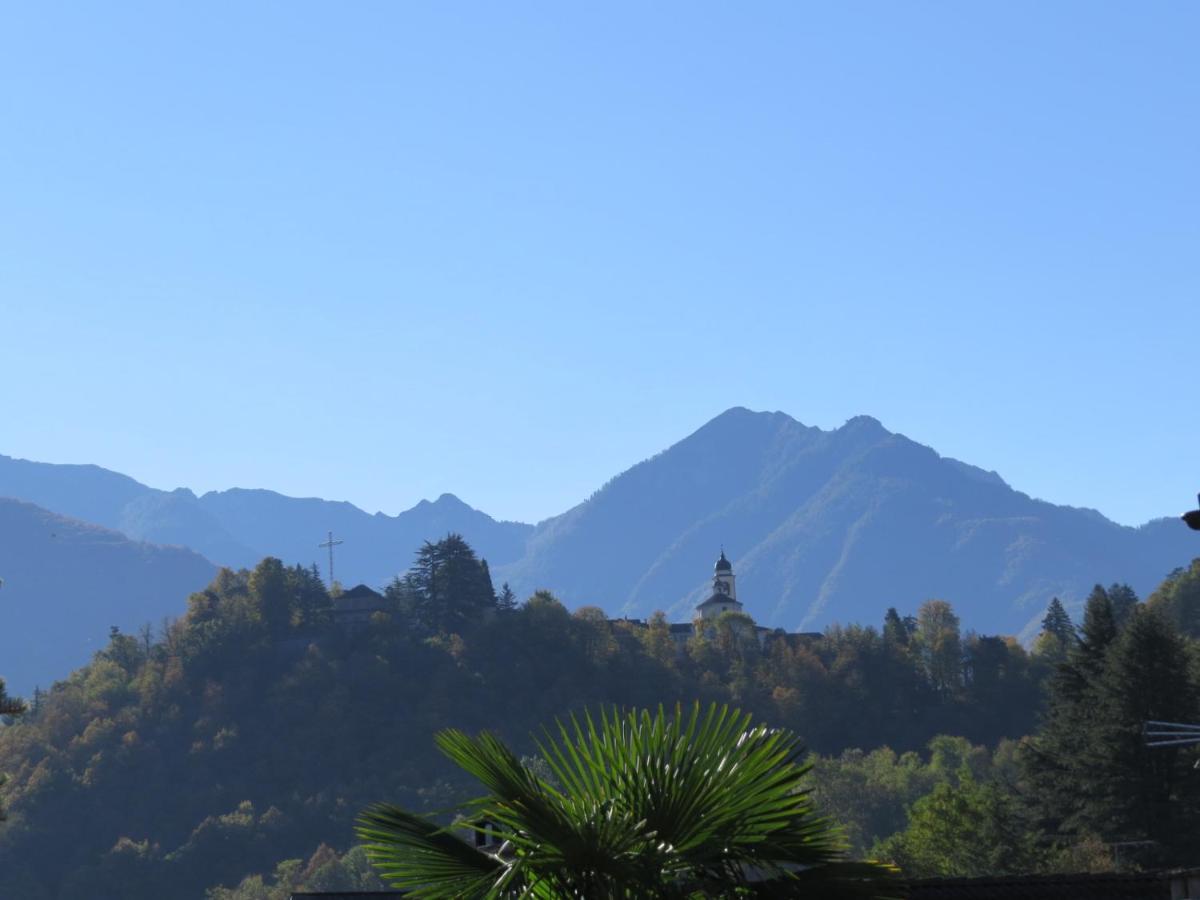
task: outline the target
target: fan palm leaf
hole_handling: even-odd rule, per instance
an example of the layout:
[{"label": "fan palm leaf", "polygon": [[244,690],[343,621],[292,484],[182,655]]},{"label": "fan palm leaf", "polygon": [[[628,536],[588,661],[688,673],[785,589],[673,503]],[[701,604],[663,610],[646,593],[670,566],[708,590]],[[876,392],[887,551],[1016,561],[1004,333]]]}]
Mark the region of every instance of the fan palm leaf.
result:
[{"label": "fan palm leaf", "polygon": [[465,806],[458,830],[485,832],[490,846],[480,850],[453,830],[390,806],[373,806],[360,817],[358,832],[372,861],[389,881],[419,897],[523,897],[876,896],[883,867],[845,862],[838,829],[816,813],[804,779],[809,770],[800,740],[790,732],[754,725],[749,714],[714,705],[703,711],[697,703],[688,712],[602,710],[595,718],[587,712],[544,732],[536,744],[556,783],[538,775],[492,735],[473,737],[452,729],[435,737],[441,752],[480,781],[487,793]]}]

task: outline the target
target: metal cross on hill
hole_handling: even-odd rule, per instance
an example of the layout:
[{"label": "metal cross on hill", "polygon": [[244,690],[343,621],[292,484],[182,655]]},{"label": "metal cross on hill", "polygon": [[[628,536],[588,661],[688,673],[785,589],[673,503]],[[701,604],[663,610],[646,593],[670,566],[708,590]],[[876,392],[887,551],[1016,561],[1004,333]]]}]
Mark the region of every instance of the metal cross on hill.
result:
[{"label": "metal cross on hill", "polygon": [[329,554],[329,582],[331,590],[334,584],[334,547],[344,543],[342,539],[335,540],[331,530],[328,534],[328,539],[317,546],[320,548],[328,548]]}]

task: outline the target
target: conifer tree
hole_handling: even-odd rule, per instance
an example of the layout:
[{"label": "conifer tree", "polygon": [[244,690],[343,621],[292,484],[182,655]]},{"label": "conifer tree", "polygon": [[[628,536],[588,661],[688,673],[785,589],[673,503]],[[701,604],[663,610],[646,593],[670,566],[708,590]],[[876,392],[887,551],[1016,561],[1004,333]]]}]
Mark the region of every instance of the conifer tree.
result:
[{"label": "conifer tree", "polygon": [[1056,834],[1096,834],[1106,841],[1156,841],[1161,854],[1154,862],[1179,862],[1190,831],[1185,825],[1200,813],[1200,786],[1188,765],[1195,754],[1175,748],[1146,748],[1142,729],[1146,720],[1195,721],[1200,714],[1200,695],[1190,668],[1188,647],[1166,618],[1153,609],[1135,605],[1130,611],[1126,627],[1118,632],[1109,592],[1098,586],[1088,599],[1080,639],[1049,683],[1047,706],[1039,734],[1026,744],[1023,762],[1047,830]]},{"label": "conifer tree", "polygon": [[1080,629],[1079,642],[1073,661],[1081,677],[1093,678],[1098,675],[1108,648],[1117,635],[1118,627],[1110,597],[1102,586],[1096,585],[1086,601],[1083,622]]},{"label": "conifer tree", "polygon": [[1056,664],[1064,662],[1069,651],[1076,641],[1075,629],[1069,616],[1058,597],[1053,597],[1042,621],[1042,628],[1034,647],[1035,654],[1043,660]]},{"label": "conifer tree", "polygon": [[1163,584],[1149,597],[1147,604],[1163,612],[1183,634],[1193,638],[1200,637],[1200,559],[1195,559],[1187,569],[1177,569],[1171,573]]},{"label": "conifer tree", "polygon": [[1042,622],[1042,631],[1053,636],[1064,648],[1069,647],[1075,636],[1075,630],[1070,618],[1058,597],[1053,597],[1048,606],[1046,614]]},{"label": "conifer tree", "polygon": [[6,686],[4,680],[0,677],[0,715],[11,716],[19,715],[25,711],[26,707],[23,701],[10,697],[7,693]]},{"label": "conifer tree", "polygon": [[1129,585],[1121,583],[1114,583],[1107,590],[1115,622],[1118,628],[1122,628],[1128,621],[1139,602],[1139,598]]},{"label": "conifer tree", "polygon": [[1093,740],[1096,693],[1106,653],[1117,632],[1108,593],[1098,584],[1087,600],[1078,640],[1073,641],[1067,655],[1048,682],[1042,724],[1038,734],[1024,746],[1023,762],[1034,791],[1035,802],[1050,832],[1071,831],[1077,826],[1083,800],[1079,792],[1079,782],[1086,774],[1081,772],[1086,749]]},{"label": "conifer tree", "polygon": [[894,646],[908,646],[911,629],[907,622],[900,617],[895,607],[889,607],[884,617],[883,637],[886,642]]},{"label": "conifer tree", "polygon": [[1081,755],[1077,784],[1083,799],[1077,818],[1078,826],[1114,841],[1155,841],[1167,856],[1161,862],[1182,862],[1177,852],[1187,849],[1191,830],[1186,823],[1194,823],[1200,810],[1200,785],[1192,770],[1195,751],[1178,747],[1146,747],[1143,724],[1150,719],[1192,723],[1200,714],[1200,695],[1191,671],[1187,644],[1164,617],[1152,610],[1134,609],[1120,637],[1111,646],[1098,682],[1089,738]]},{"label": "conifer tree", "polygon": [[489,610],[495,608],[497,601],[486,562],[477,558],[474,551],[461,535],[452,533],[436,543],[425,542],[418,552],[412,568],[403,579],[398,579],[388,588],[388,595],[405,608],[417,624],[433,632],[451,633],[477,622]]},{"label": "conifer tree", "polygon": [[502,612],[511,612],[517,609],[518,605],[515,593],[512,590],[508,582],[504,582],[496,603],[497,609]]}]

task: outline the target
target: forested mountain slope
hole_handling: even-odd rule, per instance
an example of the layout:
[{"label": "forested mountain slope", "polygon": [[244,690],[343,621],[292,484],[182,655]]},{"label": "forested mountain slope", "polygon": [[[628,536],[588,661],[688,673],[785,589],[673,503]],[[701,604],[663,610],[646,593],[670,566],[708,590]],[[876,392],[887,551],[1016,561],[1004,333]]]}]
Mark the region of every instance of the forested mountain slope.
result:
[{"label": "forested mountain slope", "polygon": [[[0,896],[25,900],[198,898],[216,883],[231,885],[286,858],[308,856],[323,842],[343,850],[352,842],[351,821],[367,804],[385,799],[419,809],[442,810],[474,790],[434,748],[433,732],[445,727],[493,731],[523,753],[536,752],[530,734],[572,710],[607,703],[644,706],[698,700],[736,703],[773,724],[797,729],[815,750],[835,753],[849,746],[920,747],[942,731],[989,743],[1030,729],[1045,666],[1018,646],[993,638],[961,638],[953,615],[932,605],[907,622],[892,614],[889,628],[836,630],[819,640],[778,640],[764,645],[734,617],[680,649],[662,619],[645,628],[608,621],[593,608],[571,613],[547,594],[515,607],[494,596],[485,568],[459,539],[447,539],[387,593],[383,610],[352,631],[334,624],[331,599],[310,571],[266,559],[251,572],[221,572],[207,588],[189,597],[186,615],[148,646],[137,636],[115,634],[88,665],[60,683],[12,726],[0,729],[0,769],[11,776],[0,792],[9,820],[0,829]],[[954,665],[946,672],[946,654],[917,652],[933,645],[949,649]],[[970,683],[955,673],[960,653],[970,666]]]},{"label": "forested mountain slope", "polygon": [[117,532],[51,513],[31,504],[0,498],[0,607],[5,625],[0,631],[0,672],[13,692],[27,695],[37,683],[46,689],[53,680],[65,677],[106,643],[111,625],[133,634],[144,623],[158,625],[165,616],[176,617],[184,613],[182,598],[205,585],[217,571],[211,563],[189,550],[134,541]]},{"label": "forested mountain slope", "polygon": [[1008,633],[1027,632],[1056,594],[1073,607],[1097,581],[1124,581],[1147,592],[1174,568],[1188,564],[1195,550],[1191,535],[1175,521],[1151,523],[1138,529],[1119,526],[1094,511],[1044,503],[1010,488],[999,476],[953,460],[886,429],[870,417],[857,417],[832,432],[804,426],[783,413],[758,413],[739,408],[727,411],[678,444],[616,477],[584,503],[537,526],[524,559],[496,571],[521,592],[551,586],[568,604],[599,603],[612,613],[643,617],[658,607],[683,620],[705,591],[712,561],[721,545],[734,561],[740,597],[749,613],[764,624],[804,630],[872,617],[882,605],[912,606],[932,596],[951,600],[971,628]]}]

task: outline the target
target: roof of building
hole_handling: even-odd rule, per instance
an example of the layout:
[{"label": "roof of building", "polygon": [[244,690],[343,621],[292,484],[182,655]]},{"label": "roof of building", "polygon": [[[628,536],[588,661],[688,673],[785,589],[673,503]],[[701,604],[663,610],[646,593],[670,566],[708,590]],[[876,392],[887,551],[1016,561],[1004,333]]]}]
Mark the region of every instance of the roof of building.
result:
[{"label": "roof of building", "polygon": [[732,566],[730,562],[726,557],[722,548],[720,556],[715,565],[714,570],[717,572],[732,572]]},{"label": "roof of building", "polygon": [[669,625],[669,629],[671,633],[690,633],[694,631],[694,626],[690,623],[674,623]]},{"label": "roof of building", "polygon": [[725,604],[732,604],[740,608],[742,606],[741,602],[725,594],[715,593],[695,608],[699,609],[709,605],[718,603]]},{"label": "roof of building", "polygon": [[364,598],[369,598],[381,601],[384,599],[382,595],[364,584],[360,584],[350,589],[342,592],[340,597],[353,599]]},{"label": "roof of building", "polygon": [[386,609],[386,602],[384,596],[364,585],[359,585],[333,599],[334,614],[371,612]]}]

